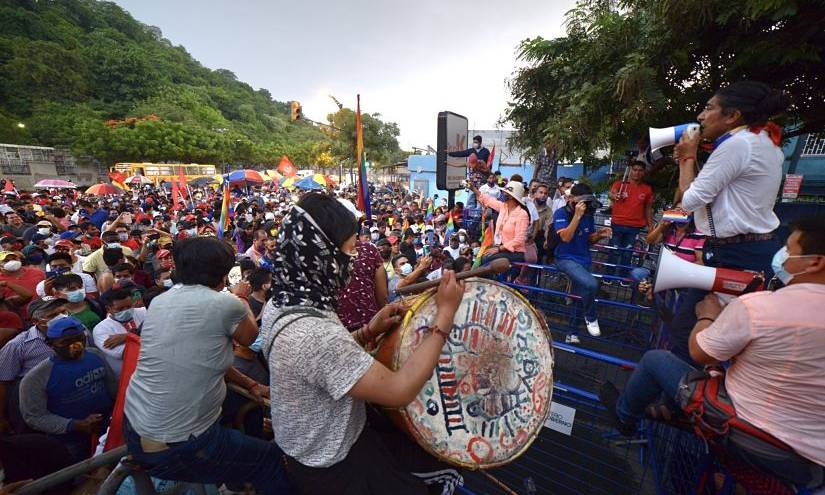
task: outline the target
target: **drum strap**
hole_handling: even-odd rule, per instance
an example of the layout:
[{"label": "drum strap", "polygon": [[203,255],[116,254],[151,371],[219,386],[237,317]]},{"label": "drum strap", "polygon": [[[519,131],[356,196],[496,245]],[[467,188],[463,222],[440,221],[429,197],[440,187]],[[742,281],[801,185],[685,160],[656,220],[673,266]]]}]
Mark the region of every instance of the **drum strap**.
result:
[{"label": "drum strap", "polygon": [[[302,314],[288,322],[290,324],[298,320],[309,317],[325,318],[325,315],[316,309],[309,307],[295,306],[285,310],[279,315],[276,318],[273,322],[273,329],[275,328],[275,324],[284,317],[289,315]],[[265,354],[267,360],[268,360],[274,344],[275,340],[286,327],[286,325],[282,325],[279,329],[275,330],[275,332]]]}]

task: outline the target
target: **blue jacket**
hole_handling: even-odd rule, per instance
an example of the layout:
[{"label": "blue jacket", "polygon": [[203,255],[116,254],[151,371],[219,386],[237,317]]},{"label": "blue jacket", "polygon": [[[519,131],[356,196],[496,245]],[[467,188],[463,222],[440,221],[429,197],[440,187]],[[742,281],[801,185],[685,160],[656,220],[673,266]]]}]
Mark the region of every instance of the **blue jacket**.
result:
[{"label": "blue jacket", "polygon": [[468,157],[475,152],[477,158],[487,163],[489,159],[490,152],[487,148],[482,146],[479,150],[472,148],[467,149],[463,151],[448,152],[448,156],[455,157]]}]

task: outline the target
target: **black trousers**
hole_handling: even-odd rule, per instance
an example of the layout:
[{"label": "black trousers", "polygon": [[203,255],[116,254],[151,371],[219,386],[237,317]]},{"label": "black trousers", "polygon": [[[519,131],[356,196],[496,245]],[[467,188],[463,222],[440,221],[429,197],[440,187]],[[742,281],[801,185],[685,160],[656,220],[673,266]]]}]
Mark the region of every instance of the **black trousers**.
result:
[{"label": "black trousers", "polygon": [[380,412],[367,405],[367,423],[358,439],[343,460],[332,466],[324,468],[316,468],[305,466],[291,458],[287,457],[287,474],[294,487],[300,494],[357,495],[418,495],[452,493],[451,487],[464,482],[457,469],[431,456],[396,428]]}]

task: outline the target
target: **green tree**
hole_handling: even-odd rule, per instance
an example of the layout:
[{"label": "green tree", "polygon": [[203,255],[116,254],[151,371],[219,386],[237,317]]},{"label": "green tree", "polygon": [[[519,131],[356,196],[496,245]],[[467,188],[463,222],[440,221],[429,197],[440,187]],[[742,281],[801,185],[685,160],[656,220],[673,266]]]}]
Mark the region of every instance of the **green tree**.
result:
[{"label": "green tree", "polygon": [[621,154],[651,127],[659,127],[694,120],[707,99],[721,86],[742,79],[761,80],[787,92],[795,102],[786,119],[791,134],[822,131],[825,127],[825,74],[822,70],[825,53],[825,3],[801,1],[744,0],[736,3],[719,0],[582,0],[567,15],[566,36],[550,40],[537,37],[523,41],[518,54],[525,67],[517,69],[510,83],[512,100],[504,118],[517,127],[517,143],[535,152],[543,146],[556,147],[562,159],[591,161],[598,150],[608,150],[614,156]]},{"label": "green tree", "polygon": [[[362,114],[363,142],[368,160],[377,164],[384,164],[391,163],[399,159],[402,154],[397,138],[400,133],[398,125],[393,122],[385,122],[380,119],[380,114]],[[329,114],[327,118],[331,125],[341,130],[332,133],[333,138],[330,152],[334,157],[343,162],[353,164],[356,158],[356,113],[348,108],[344,108],[333,114]]]}]

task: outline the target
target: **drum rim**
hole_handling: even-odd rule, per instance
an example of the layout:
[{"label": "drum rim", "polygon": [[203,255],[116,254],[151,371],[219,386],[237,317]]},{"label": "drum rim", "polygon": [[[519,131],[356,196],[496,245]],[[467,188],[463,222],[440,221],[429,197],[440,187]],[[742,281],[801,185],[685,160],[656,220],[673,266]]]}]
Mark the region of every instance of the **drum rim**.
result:
[{"label": "drum rim", "polygon": [[[543,314],[529,302],[527,298],[517,290],[507,285],[497,281],[477,277],[473,277],[465,280],[468,281],[486,283],[499,286],[514,294],[531,309],[539,323],[548,343],[551,360],[550,376],[548,382],[549,389],[542,424],[532,437],[528,439],[523,446],[508,459],[496,462],[484,463],[468,463],[445,457],[434,449],[428,443],[413,439],[417,444],[435,458],[456,466],[473,470],[485,469],[499,467],[511,463],[520,457],[530,448],[541,432],[544,424],[549,416],[555,386],[553,368],[555,364],[555,356],[552,337],[549,327]],[[419,295],[402,320],[399,330],[398,340],[399,344],[393,352],[392,365],[394,370],[398,370],[400,366],[401,343],[412,329],[407,326],[418,309],[435,296],[436,290],[435,287]],[[405,425],[409,436],[418,430],[407,412],[408,405],[396,409]]]}]

